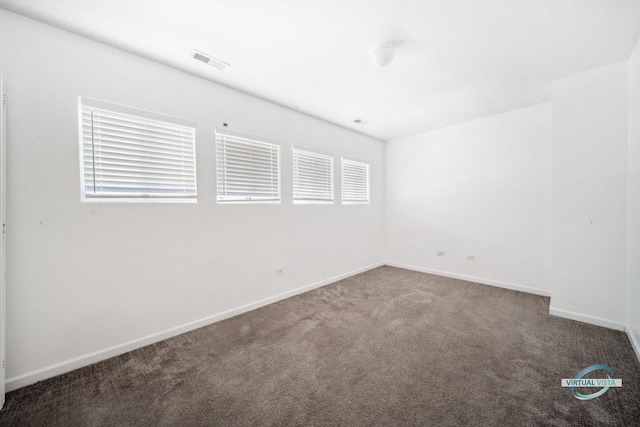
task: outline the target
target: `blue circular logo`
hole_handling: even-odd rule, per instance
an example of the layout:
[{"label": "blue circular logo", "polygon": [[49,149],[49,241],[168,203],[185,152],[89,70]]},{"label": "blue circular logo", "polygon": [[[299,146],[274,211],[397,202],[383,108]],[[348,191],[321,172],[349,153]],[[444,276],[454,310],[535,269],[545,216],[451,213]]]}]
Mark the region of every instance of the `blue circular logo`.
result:
[{"label": "blue circular logo", "polygon": [[[578,380],[582,378],[586,374],[596,370],[604,370],[611,374],[611,376],[607,374],[607,378],[611,380],[613,375],[612,369],[605,365],[601,364],[596,364],[585,368],[576,374],[574,379]],[[588,400],[596,398],[602,395],[608,391],[611,385],[607,385],[603,387],[603,388],[596,392],[591,394],[583,394],[575,390],[575,385],[570,388],[571,392],[577,399],[584,400]]]}]

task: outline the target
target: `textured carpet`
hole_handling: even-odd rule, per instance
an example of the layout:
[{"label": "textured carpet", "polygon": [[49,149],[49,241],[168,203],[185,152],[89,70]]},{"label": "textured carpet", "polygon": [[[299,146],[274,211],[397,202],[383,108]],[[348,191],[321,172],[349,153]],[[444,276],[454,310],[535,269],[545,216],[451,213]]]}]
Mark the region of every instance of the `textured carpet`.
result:
[{"label": "textured carpet", "polygon": [[[413,426],[640,425],[640,368],[625,333],[549,316],[549,298],[389,267],[382,267],[254,311],[7,394],[5,409],[0,413],[0,425],[37,426],[287,426],[356,426],[360,425]],[[561,383],[561,378],[573,378],[582,368],[597,363],[607,364],[624,384],[590,401],[579,401]],[[589,394],[598,389],[580,389]]]}]

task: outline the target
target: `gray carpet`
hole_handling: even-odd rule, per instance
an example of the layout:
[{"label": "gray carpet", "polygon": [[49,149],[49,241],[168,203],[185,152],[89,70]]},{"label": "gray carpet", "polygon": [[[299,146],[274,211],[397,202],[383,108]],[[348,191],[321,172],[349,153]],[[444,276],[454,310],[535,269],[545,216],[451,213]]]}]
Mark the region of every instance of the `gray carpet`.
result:
[{"label": "gray carpet", "polygon": [[[389,267],[383,267],[254,311],[7,394],[5,409],[0,413],[0,424],[26,426],[345,426],[374,425],[385,426],[640,425],[640,368],[625,333],[549,316],[548,298]],[[583,402],[573,397],[569,389],[560,387],[561,378],[571,378],[584,367],[598,363],[609,365],[624,387],[612,389],[599,398]]]}]

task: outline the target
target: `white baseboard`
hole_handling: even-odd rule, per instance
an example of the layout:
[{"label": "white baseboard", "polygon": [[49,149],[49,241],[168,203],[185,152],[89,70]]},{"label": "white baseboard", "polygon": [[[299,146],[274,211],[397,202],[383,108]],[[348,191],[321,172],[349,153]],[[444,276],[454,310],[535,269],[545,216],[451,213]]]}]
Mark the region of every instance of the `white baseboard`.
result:
[{"label": "white baseboard", "polygon": [[605,327],[611,329],[623,331],[626,329],[624,323],[614,321],[580,313],[560,309],[550,306],[549,309],[549,314],[555,316],[578,321],[598,326]]},{"label": "white baseboard", "polygon": [[628,326],[625,328],[629,340],[635,353],[637,359],[640,364],[640,332],[636,333],[632,327]]},{"label": "white baseboard", "polygon": [[534,288],[510,283],[486,279],[454,273],[432,269],[408,265],[392,262],[386,262],[385,264],[389,266],[395,267],[442,276],[452,278],[483,284],[491,286],[514,290],[537,295],[546,296],[550,296],[550,292],[542,289]]},{"label": "white baseboard", "polygon": [[373,269],[384,265],[384,263],[378,263],[324,280],[271,297],[235,308],[153,334],[64,361],[39,369],[6,379],[6,391],[9,392],[37,382],[46,379],[128,352],[220,321],[309,291]]}]

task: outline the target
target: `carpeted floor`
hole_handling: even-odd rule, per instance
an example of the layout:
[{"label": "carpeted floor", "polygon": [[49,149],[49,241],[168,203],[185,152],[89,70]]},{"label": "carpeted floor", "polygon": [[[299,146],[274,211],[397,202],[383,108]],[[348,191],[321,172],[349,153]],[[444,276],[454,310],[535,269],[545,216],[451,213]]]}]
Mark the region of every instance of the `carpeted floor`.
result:
[{"label": "carpeted floor", "polygon": [[[0,417],[2,426],[346,426],[415,426],[640,425],[640,368],[625,333],[549,316],[548,298],[390,267],[383,267],[254,311],[10,393]],[[612,388],[599,398],[582,402],[561,386],[561,378],[572,378],[582,369],[595,363],[607,364],[623,382],[623,388]],[[598,389],[581,389],[586,394]]]}]

